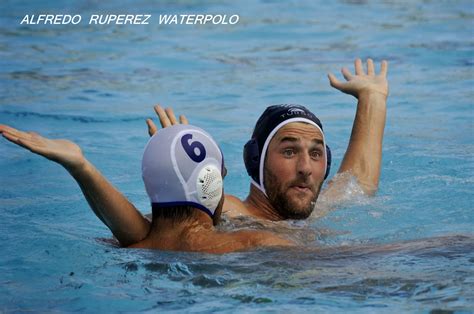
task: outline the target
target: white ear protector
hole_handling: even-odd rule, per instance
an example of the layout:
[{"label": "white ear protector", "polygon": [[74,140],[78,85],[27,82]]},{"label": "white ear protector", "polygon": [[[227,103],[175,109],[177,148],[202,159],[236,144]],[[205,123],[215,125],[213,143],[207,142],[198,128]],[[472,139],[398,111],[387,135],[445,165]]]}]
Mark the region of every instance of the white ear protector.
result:
[{"label": "white ear protector", "polygon": [[211,210],[214,213],[220,201],[222,196],[223,184],[222,176],[220,170],[216,166],[212,165],[207,165],[202,168],[199,172],[197,179],[197,185],[196,190],[198,199],[202,205]]}]

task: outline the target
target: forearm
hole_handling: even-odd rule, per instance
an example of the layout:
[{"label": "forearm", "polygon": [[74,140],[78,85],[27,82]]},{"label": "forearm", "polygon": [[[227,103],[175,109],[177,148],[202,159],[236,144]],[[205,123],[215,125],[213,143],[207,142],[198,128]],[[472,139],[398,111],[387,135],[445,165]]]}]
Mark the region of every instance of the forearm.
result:
[{"label": "forearm", "polygon": [[148,233],[150,226],[149,221],[143,217],[141,213],[109,182],[103,176],[89,161],[85,160],[82,166],[76,169],[67,169],[77,182],[81,189],[91,208],[97,216],[111,231],[123,247],[140,241],[145,238]]},{"label": "forearm", "polygon": [[386,116],[386,95],[378,92],[364,92],[359,95],[358,100],[357,110],[348,147],[338,172],[349,172],[356,177],[359,183],[366,193],[371,194],[375,193],[378,187],[380,173],[382,154],[382,145]]},{"label": "forearm", "polygon": [[8,140],[37,154],[62,165],[74,178],[78,183],[91,208],[94,212],[109,228],[124,247],[139,241],[145,238],[149,230],[149,223],[133,205],[116,189],[108,182],[92,164],[85,159],[79,146],[71,141],[60,139],[49,139],[32,132],[24,132],[6,125],[0,125],[0,133]]}]

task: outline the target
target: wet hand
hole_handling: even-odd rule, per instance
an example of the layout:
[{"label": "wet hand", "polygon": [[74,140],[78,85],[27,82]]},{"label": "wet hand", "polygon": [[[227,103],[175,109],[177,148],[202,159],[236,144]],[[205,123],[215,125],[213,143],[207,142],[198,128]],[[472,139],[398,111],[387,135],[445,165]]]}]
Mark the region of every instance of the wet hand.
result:
[{"label": "wet hand", "polygon": [[[154,109],[159,118],[161,126],[164,128],[172,125],[179,124],[189,124],[187,118],[183,115],[179,115],[179,123],[171,107],[164,109],[159,105],[155,105]],[[158,130],[152,119],[147,119],[146,121],[148,128],[148,132],[150,136],[154,135]]]},{"label": "wet hand", "polygon": [[11,142],[27,149],[34,153],[60,164],[70,171],[75,171],[84,165],[85,159],[79,146],[76,144],[70,141],[62,139],[48,139],[34,132],[24,132],[6,125],[0,125],[0,132],[2,136]]},{"label": "wet hand", "polygon": [[381,63],[380,74],[375,74],[375,67],[372,59],[367,59],[367,73],[365,73],[363,67],[361,59],[355,59],[355,76],[346,68],[342,68],[341,72],[346,80],[346,82],[339,81],[333,74],[329,73],[328,76],[331,86],[345,93],[352,95],[358,99],[363,93],[375,93],[382,94],[386,99],[389,91],[388,86],[388,82],[386,78],[388,66],[387,61],[383,60]]}]

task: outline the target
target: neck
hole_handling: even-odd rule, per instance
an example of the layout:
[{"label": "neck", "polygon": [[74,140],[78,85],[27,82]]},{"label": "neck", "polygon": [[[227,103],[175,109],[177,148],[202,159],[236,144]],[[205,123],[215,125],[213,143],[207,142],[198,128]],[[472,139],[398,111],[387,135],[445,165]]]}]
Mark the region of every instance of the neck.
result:
[{"label": "neck", "polygon": [[249,194],[247,198],[244,202],[248,210],[253,216],[257,218],[269,220],[276,221],[284,220],[285,218],[280,215],[271,204],[267,196],[260,190],[251,183]]},{"label": "neck", "polygon": [[193,247],[193,242],[197,240],[195,235],[202,236],[214,230],[212,219],[208,215],[197,209],[195,209],[193,216],[188,219],[178,221],[174,219],[166,218],[161,218],[153,219],[151,228],[146,240],[151,243],[151,247],[168,250],[185,250],[189,247]]}]

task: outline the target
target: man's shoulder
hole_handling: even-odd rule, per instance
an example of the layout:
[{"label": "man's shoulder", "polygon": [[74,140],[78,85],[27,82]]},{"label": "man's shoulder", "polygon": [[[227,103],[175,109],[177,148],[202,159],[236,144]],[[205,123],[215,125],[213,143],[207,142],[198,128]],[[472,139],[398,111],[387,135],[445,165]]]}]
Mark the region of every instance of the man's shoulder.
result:
[{"label": "man's shoulder", "polygon": [[245,246],[247,246],[247,249],[260,247],[277,246],[294,246],[295,244],[294,242],[288,239],[276,234],[269,231],[261,230],[240,230],[233,233],[239,239],[241,243],[245,243]]},{"label": "man's shoulder", "polygon": [[251,214],[248,209],[248,208],[244,202],[238,198],[232,195],[226,193],[225,198],[223,210],[223,214],[231,218],[238,217],[243,215],[246,216],[251,215]]},{"label": "man's shoulder", "polygon": [[270,232],[261,230],[237,230],[239,231],[225,232],[216,232],[212,241],[207,241],[212,243],[210,247],[206,247],[205,251],[208,251],[214,253],[225,253],[250,250],[265,247],[279,247],[294,246],[295,243],[287,239]]}]

